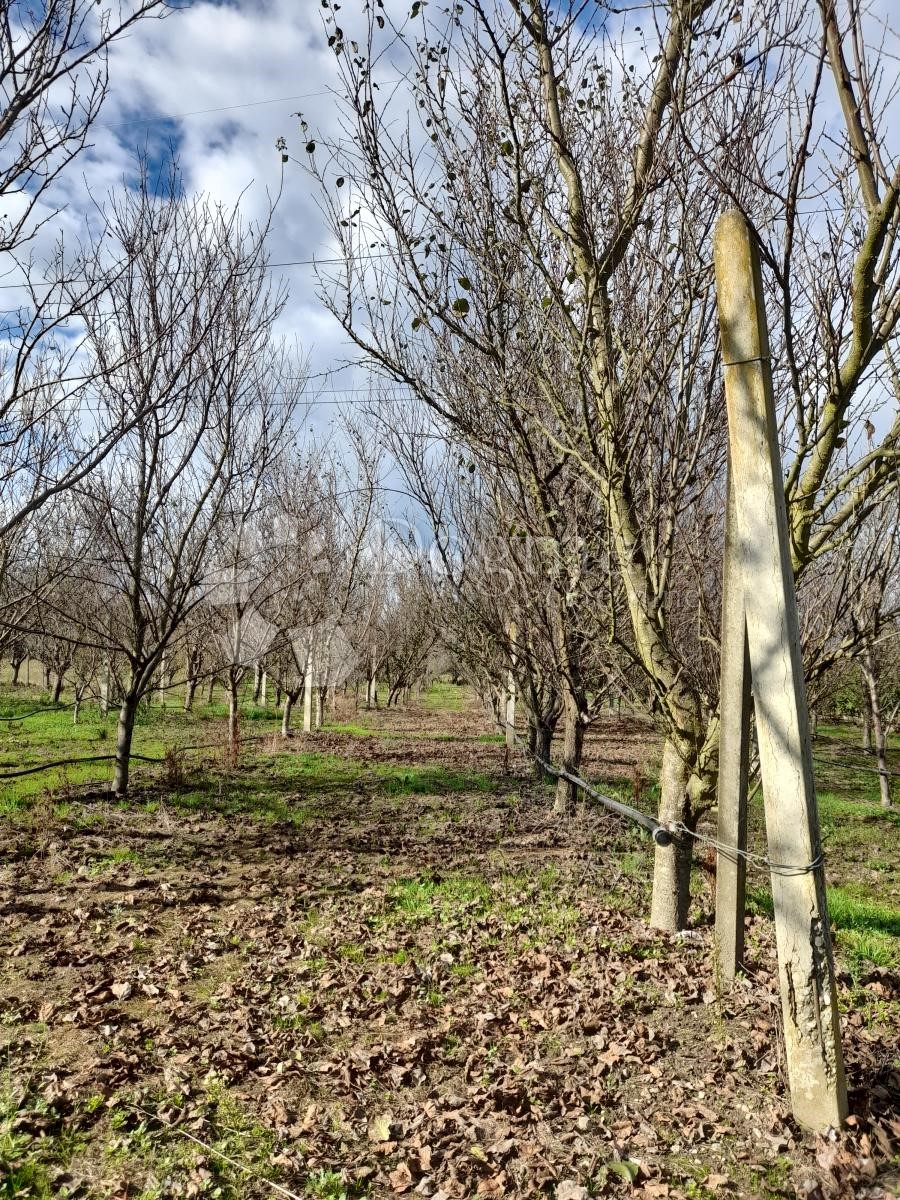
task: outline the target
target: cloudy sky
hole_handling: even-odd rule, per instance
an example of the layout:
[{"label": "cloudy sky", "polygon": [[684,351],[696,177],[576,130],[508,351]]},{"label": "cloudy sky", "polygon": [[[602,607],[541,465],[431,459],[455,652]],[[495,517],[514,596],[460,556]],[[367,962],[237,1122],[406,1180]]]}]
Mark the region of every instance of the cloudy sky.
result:
[{"label": "cloudy sky", "polygon": [[[146,20],[113,46],[110,62],[111,90],[101,118],[93,130],[93,147],[63,175],[53,201],[63,208],[54,227],[81,232],[92,204],[134,172],[135,156],[142,150],[157,158],[168,143],[175,145],[188,188],[230,205],[238,199],[249,218],[264,213],[268,196],[281,191],[270,246],[272,262],[297,264],[281,268],[292,293],[283,327],[303,343],[315,377],[332,371],[353,354],[336,324],[316,300],[314,271],[308,260],[333,253],[311,179],[294,161],[283,166],[275,142],[284,135],[300,158],[304,158],[296,113],[301,110],[312,129],[325,134],[337,132],[337,108],[333,93],[338,84],[335,56],[327,46],[321,0],[176,0],[181,9],[162,20]],[[333,410],[327,397],[365,385],[365,376],[358,371],[342,371],[317,381],[326,392],[317,400],[317,421],[325,420]],[[622,22],[625,37],[633,37],[646,5],[626,0],[633,12],[609,19]],[[363,0],[348,0],[340,21],[347,28],[360,19]],[[409,0],[384,0],[400,19],[408,12]],[[875,0],[875,7],[887,13],[896,0]],[[365,398],[352,390],[343,399]]]},{"label": "cloudy sky", "polygon": [[[79,164],[80,179],[70,180],[75,207],[86,178],[93,188],[113,186],[132,169],[135,153],[146,150],[155,155],[169,143],[175,144],[188,187],[229,205],[239,199],[247,216],[262,216],[270,196],[282,191],[275,217],[269,252],[274,264],[309,260],[329,253],[327,234],[310,178],[292,161],[283,168],[275,142],[284,135],[297,150],[299,110],[315,129],[331,130],[335,125],[335,105],[331,90],[337,83],[335,57],[327,47],[319,0],[244,0],[234,5],[195,0],[182,10],[161,21],[146,21],[114,47],[110,61],[111,91],[90,156]],[[309,264],[280,268],[292,293],[283,326],[301,340],[315,374],[332,369],[352,355],[339,328],[315,299],[315,273]],[[319,388],[359,387],[359,373],[345,373],[318,382]],[[327,406],[320,404],[319,419],[327,416]]]}]

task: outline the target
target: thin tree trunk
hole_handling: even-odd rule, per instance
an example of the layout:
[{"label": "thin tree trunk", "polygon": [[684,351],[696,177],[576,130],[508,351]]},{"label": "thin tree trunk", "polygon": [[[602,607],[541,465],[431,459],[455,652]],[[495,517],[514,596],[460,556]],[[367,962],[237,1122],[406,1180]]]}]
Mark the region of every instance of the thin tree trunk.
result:
[{"label": "thin tree trunk", "polygon": [[255,704],[259,702],[262,689],[263,672],[260,662],[254,663],[254,676],[253,703]]},{"label": "thin tree trunk", "polygon": [[213,699],[216,680],[214,676],[211,676],[208,684],[207,693],[207,698],[206,702],[208,707],[213,703]]},{"label": "thin tree trunk", "polygon": [[[536,755],[545,762],[550,762],[554,729],[550,724],[540,723],[536,726],[531,726],[530,741],[531,748]],[[542,782],[551,777],[540,761],[536,758],[533,765],[534,780]]]},{"label": "thin tree trunk", "polygon": [[20,669],[22,664],[22,660],[13,660],[12,663],[13,671],[11,683],[12,687],[18,687]]},{"label": "thin tree trunk", "polygon": [[[694,841],[688,833],[674,832],[670,846],[656,846],[651,913],[651,926],[670,932],[675,932],[686,927],[690,901],[690,881]],[[696,821],[692,814],[692,775],[689,767],[670,738],[664,744],[660,782],[659,820],[662,824],[683,823],[692,831]]]},{"label": "thin tree trunk", "polygon": [[59,703],[64,685],[64,674],[61,670],[57,675],[53,691],[52,700],[53,703]]},{"label": "thin tree trunk", "polygon": [[49,693],[51,685],[51,669],[49,665],[45,664],[44,663],[43,668],[44,691]]},{"label": "thin tree trunk", "polygon": [[864,689],[863,708],[862,749],[866,752],[872,752],[872,718],[871,697],[865,670],[860,660],[860,667],[863,678]]},{"label": "thin tree trunk", "polygon": [[228,678],[229,706],[228,725],[229,749],[232,765],[236,763],[238,751],[239,737],[239,679],[236,671],[230,670]]},{"label": "thin tree trunk", "polygon": [[[567,690],[564,706],[564,721],[562,759],[561,764],[564,769],[576,775],[580,769],[584,735],[584,725],[576,698]],[[575,810],[578,790],[577,785],[563,778],[558,778],[554,806],[554,811],[561,815],[571,815]]]},{"label": "thin tree trunk", "polygon": [[860,661],[861,669],[866,686],[867,698],[867,707],[875,750],[879,776],[880,801],[883,808],[890,808],[892,804],[886,752],[886,737],[878,692],[878,681],[871,649],[866,647]]},{"label": "thin tree trunk", "polygon": [[290,736],[290,726],[292,711],[299,692],[293,692],[289,690],[285,692],[281,728],[281,735],[286,738]]},{"label": "thin tree trunk", "polygon": [[115,770],[113,788],[115,795],[121,798],[125,797],[128,791],[130,771],[130,759],[135,721],[140,697],[128,692],[121,701],[117,730]]},{"label": "thin tree trunk", "polygon": [[197,686],[197,680],[194,676],[187,680],[185,693],[184,706],[184,711],[189,712],[192,710],[194,698]]}]

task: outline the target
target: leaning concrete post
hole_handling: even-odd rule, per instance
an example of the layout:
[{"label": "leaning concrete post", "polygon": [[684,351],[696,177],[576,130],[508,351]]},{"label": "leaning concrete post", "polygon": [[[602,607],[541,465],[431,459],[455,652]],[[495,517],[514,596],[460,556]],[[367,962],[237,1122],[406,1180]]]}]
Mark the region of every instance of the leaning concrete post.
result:
[{"label": "leaning concrete post", "polygon": [[[717,840],[723,845],[742,851],[747,848],[747,811],[750,717],[750,672],[733,480],[729,465],[727,487],[721,630],[720,683],[720,713]],[[744,944],[746,861],[741,854],[718,850],[716,866],[716,950],[719,973],[724,982],[731,982],[742,963]]]},{"label": "leaning concrete post", "polygon": [[783,478],[778,445],[769,348],[758,253],[745,219],[735,210],[720,217],[715,232],[715,269],[738,534],[772,882],[787,1067],[794,1116],[801,1124],[819,1130],[838,1125],[848,1113],[810,744],[796,600],[789,551]]}]

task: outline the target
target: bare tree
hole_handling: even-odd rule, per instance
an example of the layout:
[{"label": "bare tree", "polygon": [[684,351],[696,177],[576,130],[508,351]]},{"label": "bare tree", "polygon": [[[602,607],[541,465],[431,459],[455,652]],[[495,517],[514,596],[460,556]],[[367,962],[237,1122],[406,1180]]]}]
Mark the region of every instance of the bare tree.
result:
[{"label": "bare tree", "polygon": [[49,0],[35,7],[17,0],[4,0],[0,7],[0,162],[0,190],[5,210],[0,220],[0,252],[11,252],[33,237],[37,229],[54,215],[52,208],[41,214],[40,210],[49,188],[87,145],[91,130],[108,93],[108,50],[111,44],[144,18],[164,16],[166,0],[143,0],[114,4],[85,0]]},{"label": "bare tree", "polygon": [[248,513],[247,497],[281,452],[291,405],[269,391],[270,331],[283,303],[283,291],[271,289],[265,255],[265,229],[244,228],[237,211],[214,208],[204,199],[183,196],[174,177],[166,195],[154,195],[148,184],[112,202],[112,223],[123,249],[138,247],[109,293],[83,314],[96,367],[98,403],[121,414],[129,431],[79,488],[81,524],[96,548],[90,572],[101,581],[105,619],[94,635],[98,644],[114,647],[127,664],[119,712],[114,789],[120,795],[127,793],[132,739],[138,704],[151,687],[176,633],[204,597],[208,583],[214,534],[221,521]]},{"label": "bare tree", "polygon": [[88,384],[81,358],[80,313],[106,289],[109,276],[122,268],[104,254],[103,234],[87,249],[70,250],[61,240],[46,265],[35,260],[27,248],[39,229],[54,217],[52,186],[88,144],[91,130],[108,93],[108,50],[111,44],[145,18],[165,15],[165,0],[136,0],[114,4],[89,0],[50,0],[37,6],[6,0],[0,7],[0,189],[4,210],[0,220],[0,251],[5,255],[5,286],[25,297],[5,314],[5,345],[0,360],[0,542],[31,512],[77,481],[102,460],[125,430],[121,422],[86,421],[80,416]]},{"label": "bare tree", "polygon": [[[675,833],[670,847],[657,847],[651,921],[672,930],[686,922],[694,829],[714,800],[718,746],[717,687],[713,656],[694,651],[717,638],[715,567],[705,550],[720,543],[726,427],[709,265],[711,228],[723,196],[743,207],[758,224],[771,284],[785,318],[773,340],[789,465],[786,486],[797,576],[842,537],[851,537],[886,491],[896,487],[897,426],[881,436],[869,415],[900,316],[896,235],[900,213],[899,167],[891,161],[875,72],[856,5],[838,31],[836,9],[795,0],[742,14],[712,0],[658,2],[642,23],[647,49],[630,62],[609,35],[606,11],[515,0],[508,7],[465,3],[443,17],[421,8],[412,33],[371,18],[361,53],[334,34],[346,82],[347,138],[312,149],[310,161],[344,251],[344,269],[323,281],[323,293],[348,333],[387,376],[410,387],[469,442],[472,433],[447,394],[445,365],[453,359],[475,374],[488,362],[503,379],[511,344],[527,357],[532,386],[514,397],[499,396],[595,489],[627,618],[613,627],[617,647],[644,676],[665,737],[659,818]],[[387,47],[407,79],[406,103],[418,122],[398,121],[401,88],[381,89],[378,65]],[[826,127],[826,70],[840,99],[846,133],[842,145]],[[848,71],[841,54],[850,43],[859,61]]]}]

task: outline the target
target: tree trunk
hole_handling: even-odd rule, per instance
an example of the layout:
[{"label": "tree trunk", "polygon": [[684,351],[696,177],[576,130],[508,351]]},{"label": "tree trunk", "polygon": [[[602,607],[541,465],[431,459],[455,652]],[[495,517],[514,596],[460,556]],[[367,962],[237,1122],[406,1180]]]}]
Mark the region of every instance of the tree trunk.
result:
[{"label": "tree trunk", "polygon": [[867,702],[867,715],[870,719],[870,726],[876,755],[879,777],[880,798],[882,807],[888,808],[892,806],[890,782],[888,771],[886,751],[886,737],[879,699],[877,675],[871,649],[867,646],[861,657],[860,664],[866,688]]},{"label": "tree trunk", "polygon": [[290,736],[290,726],[292,711],[297,697],[300,691],[294,692],[287,690],[284,696],[284,704],[282,716],[281,731],[281,735],[286,738]]},{"label": "tree trunk", "polygon": [[128,791],[130,770],[130,759],[134,727],[140,696],[128,692],[121,701],[117,729],[115,770],[113,786],[114,794],[120,798],[124,798]]},{"label": "tree trunk", "polygon": [[53,690],[52,701],[54,703],[59,703],[64,685],[64,674],[61,670],[57,675]]},{"label": "tree trunk", "polygon": [[207,693],[207,698],[206,702],[208,707],[213,703],[213,699],[216,680],[214,676],[211,676],[208,684]]},{"label": "tree trunk", "polygon": [[[561,764],[564,769],[576,775],[580,769],[584,735],[584,725],[576,698],[570,694],[565,698],[562,759]],[[554,811],[561,815],[571,815],[575,811],[578,789],[576,785],[565,779],[558,778],[554,806]]]},{"label": "tree trunk", "polygon": [[[690,901],[690,883],[693,849],[693,838],[685,832],[674,832],[670,846],[656,846],[650,923],[653,927],[670,932],[675,932],[686,927]],[[683,823],[693,832],[696,822],[692,802],[694,795],[700,791],[700,782],[693,774],[672,740],[668,738],[664,744],[660,784],[659,820],[662,824]]]},{"label": "tree trunk", "polygon": [[[543,723],[538,723],[533,729],[533,752],[546,762],[550,762],[552,750],[552,742],[554,730],[553,726]],[[548,773],[540,761],[535,759],[533,767],[535,781],[542,782],[550,778]]]},{"label": "tree trunk", "polygon": [[810,738],[814,740],[817,736],[818,728],[818,717],[817,710],[814,708],[810,710],[809,717]]},{"label": "tree trunk", "polygon": [[259,702],[262,689],[263,672],[260,662],[254,663],[254,676],[253,701],[254,705]]},{"label": "tree trunk", "polygon": [[872,748],[872,721],[871,698],[865,672],[861,667],[863,676],[864,686],[863,720],[862,737],[862,750],[866,752],[871,752]]},{"label": "tree trunk", "polygon": [[229,671],[228,682],[229,703],[228,724],[229,752],[232,765],[236,763],[238,753],[239,737],[239,681],[236,671]]},{"label": "tree trunk", "polygon": [[43,684],[45,692],[49,692],[51,685],[51,669],[49,665],[45,664],[43,666]]},{"label": "tree trunk", "polygon": [[13,660],[12,662],[13,674],[12,673],[11,687],[17,687],[18,685],[20,668],[22,664],[22,660]]},{"label": "tree trunk", "polygon": [[187,680],[185,693],[184,706],[184,712],[191,712],[197,685],[197,679],[192,677]]}]

